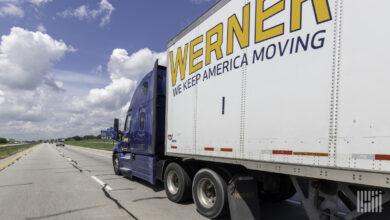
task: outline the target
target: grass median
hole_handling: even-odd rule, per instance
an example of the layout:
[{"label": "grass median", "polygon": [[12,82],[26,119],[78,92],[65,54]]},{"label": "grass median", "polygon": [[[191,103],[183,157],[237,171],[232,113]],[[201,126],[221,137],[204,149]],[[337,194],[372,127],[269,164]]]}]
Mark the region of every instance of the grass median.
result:
[{"label": "grass median", "polygon": [[92,139],[90,140],[72,141],[65,141],[65,145],[71,145],[83,147],[98,149],[110,151],[112,151],[114,144],[118,142],[114,141],[116,142],[110,141],[104,141],[96,139]]},{"label": "grass median", "polygon": [[24,144],[15,146],[11,146],[1,147],[0,150],[0,159],[2,159],[17,153],[27,149],[36,145],[38,144],[36,143],[31,143],[29,144]]}]

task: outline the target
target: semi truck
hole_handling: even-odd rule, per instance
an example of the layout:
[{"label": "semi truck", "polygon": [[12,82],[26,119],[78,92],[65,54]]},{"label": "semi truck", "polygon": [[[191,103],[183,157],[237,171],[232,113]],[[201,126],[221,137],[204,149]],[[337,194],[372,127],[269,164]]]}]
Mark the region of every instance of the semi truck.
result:
[{"label": "semi truck", "polygon": [[[159,65],[157,60],[153,70],[140,81],[134,93],[125,120],[123,134],[118,144],[114,146],[112,157],[115,174],[139,178],[154,184],[162,180],[168,200],[179,203],[193,199],[198,213],[209,218],[217,218],[230,212],[232,218],[251,219],[259,218],[260,202],[278,202],[297,194],[309,219],[374,219],[381,215],[390,216],[386,208],[390,200],[390,73],[388,68],[390,45],[389,40],[390,2],[383,0],[370,2],[357,0],[220,0],[170,41],[167,46],[167,67]],[[344,212],[340,213],[340,206],[344,207]]]}]

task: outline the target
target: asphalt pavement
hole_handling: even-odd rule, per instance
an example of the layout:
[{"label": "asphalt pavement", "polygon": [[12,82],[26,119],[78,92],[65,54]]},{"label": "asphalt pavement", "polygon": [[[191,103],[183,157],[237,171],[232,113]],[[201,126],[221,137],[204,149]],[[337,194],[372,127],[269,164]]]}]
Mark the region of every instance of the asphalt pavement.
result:
[{"label": "asphalt pavement", "polygon": [[[155,186],[138,179],[131,180],[114,174],[112,167],[111,152],[67,145],[63,147],[57,147],[53,144],[41,144],[12,164],[0,172],[0,219],[157,219],[161,220],[186,219],[206,219],[197,213],[193,202],[188,202],[184,204],[177,204],[169,201],[166,197],[163,185],[160,183]],[[275,204],[262,204],[262,215],[264,220],[277,219],[307,219],[303,209],[300,205],[293,202],[283,202]],[[7,159],[0,161],[0,166],[7,162]]]}]

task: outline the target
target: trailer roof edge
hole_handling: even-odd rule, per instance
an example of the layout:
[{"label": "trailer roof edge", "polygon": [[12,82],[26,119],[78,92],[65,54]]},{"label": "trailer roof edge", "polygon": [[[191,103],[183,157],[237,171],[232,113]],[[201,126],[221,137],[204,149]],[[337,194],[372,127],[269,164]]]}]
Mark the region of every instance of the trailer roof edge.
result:
[{"label": "trailer roof edge", "polygon": [[194,21],[189,25],[185,28],[178,34],[170,40],[168,41],[167,48],[171,47],[173,45],[184,36],[187,34],[202,23],[204,21],[212,15],[221,8],[231,1],[232,0],[219,0],[219,1],[206,11]]}]

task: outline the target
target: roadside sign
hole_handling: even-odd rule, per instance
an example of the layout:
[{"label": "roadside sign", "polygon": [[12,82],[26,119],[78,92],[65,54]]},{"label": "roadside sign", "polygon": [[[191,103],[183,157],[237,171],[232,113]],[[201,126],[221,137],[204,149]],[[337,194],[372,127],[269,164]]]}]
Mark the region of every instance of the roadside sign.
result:
[{"label": "roadside sign", "polygon": [[118,133],[114,130],[112,129],[109,129],[105,130],[101,130],[101,140],[116,140],[117,134]]}]

